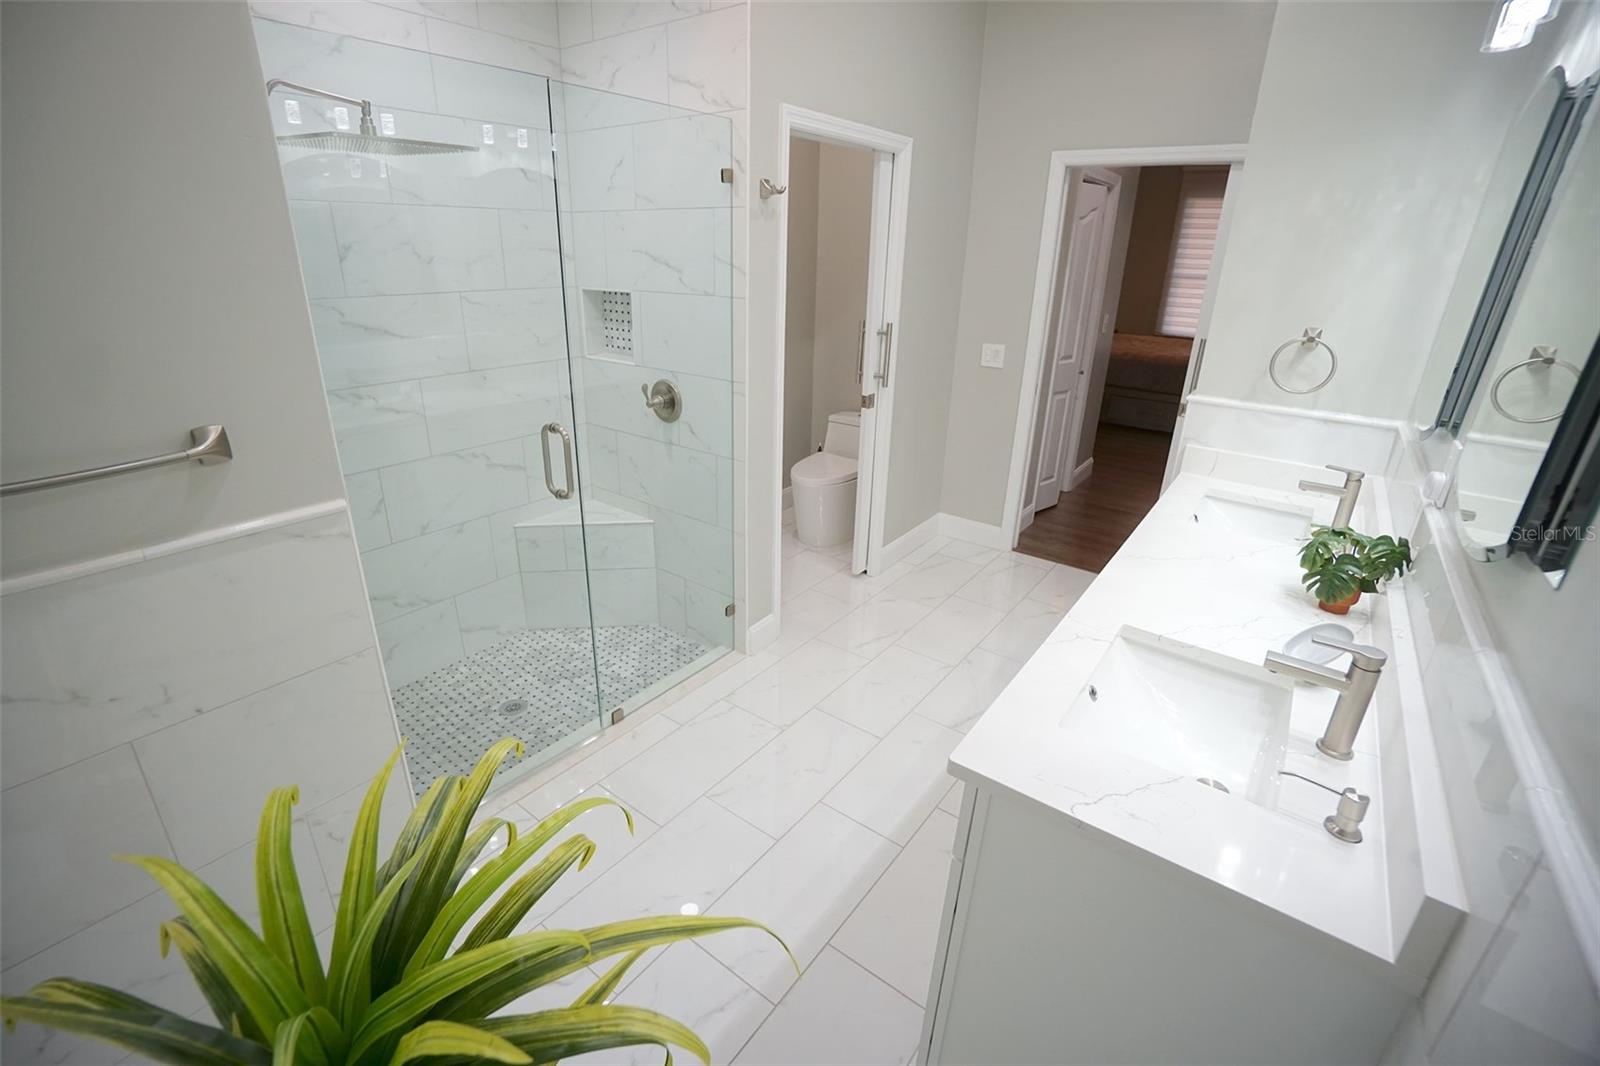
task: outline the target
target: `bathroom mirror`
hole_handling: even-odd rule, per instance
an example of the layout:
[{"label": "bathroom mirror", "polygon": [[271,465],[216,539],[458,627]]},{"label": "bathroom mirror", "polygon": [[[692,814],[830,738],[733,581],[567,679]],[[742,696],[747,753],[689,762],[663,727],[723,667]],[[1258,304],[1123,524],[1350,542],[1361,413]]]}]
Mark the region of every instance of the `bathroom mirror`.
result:
[{"label": "bathroom mirror", "polygon": [[1532,210],[1531,198],[1524,204],[1524,187],[1539,185],[1537,179],[1549,160],[1541,158],[1541,149],[1550,138],[1552,127],[1559,130],[1570,107],[1566,100],[1568,87],[1565,71],[1556,67],[1537,86],[1509,130],[1487,184],[1483,202],[1472,228],[1413,402],[1412,421],[1425,438],[1443,425],[1449,428],[1457,407],[1470,398],[1465,375],[1473,345],[1489,328],[1495,293],[1503,291],[1511,255],[1521,219],[1516,217],[1519,206]]},{"label": "bathroom mirror", "polygon": [[[1551,195],[1546,216],[1532,240],[1474,390],[1458,436],[1462,450],[1453,502],[1466,546],[1488,560],[1527,550],[1546,573],[1559,573],[1592,514],[1594,499],[1582,493],[1585,453],[1593,450],[1593,412],[1582,398],[1596,374],[1590,366],[1600,330],[1600,259],[1595,240],[1600,231],[1600,138],[1594,129],[1596,112],[1586,106],[1594,90],[1591,82],[1577,100],[1577,131]],[[1567,543],[1567,551],[1537,550],[1543,540]]]}]

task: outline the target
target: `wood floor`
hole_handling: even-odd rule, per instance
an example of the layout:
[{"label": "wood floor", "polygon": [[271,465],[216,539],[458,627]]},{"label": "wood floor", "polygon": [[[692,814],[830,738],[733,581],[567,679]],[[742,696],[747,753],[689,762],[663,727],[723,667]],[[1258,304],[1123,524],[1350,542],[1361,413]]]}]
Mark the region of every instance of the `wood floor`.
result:
[{"label": "wood floor", "polygon": [[1016,551],[1091,572],[1100,572],[1157,500],[1171,440],[1171,434],[1102,423],[1097,428],[1094,449],[1094,465],[1090,478],[1070,493],[1062,493],[1056,506],[1037,513],[1032,524],[1021,534]]}]

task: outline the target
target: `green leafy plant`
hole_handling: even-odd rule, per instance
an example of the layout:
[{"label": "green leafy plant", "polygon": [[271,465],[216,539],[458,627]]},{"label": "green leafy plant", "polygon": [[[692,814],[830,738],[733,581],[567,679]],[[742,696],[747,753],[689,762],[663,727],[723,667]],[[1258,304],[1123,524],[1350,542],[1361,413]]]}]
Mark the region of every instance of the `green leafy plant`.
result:
[{"label": "green leafy plant", "polygon": [[[631,965],[652,948],[740,926],[772,931],[746,918],[677,915],[629,920],[578,930],[515,932],[517,925],[565,871],[585,866],[596,849],[590,837],[574,833],[513,880],[516,873],[577,816],[600,805],[617,806],[632,832],[632,815],[609,799],[595,798],[566,805],[520,836],[512,822],[492,817],[470,825],[499,765],[523,746],[510,737],[489,748],[470,775],[440,777],[420,798],[386,861],[378,863],[379,808],[400,751],[394,752],[367,792],[353,827],[326,971],[313,938],[290,847],[291,810],[299,790],[281,787],[269,795],[260,824],[255,867],[262,930],[258,935],[215,892],[179,865],[162,857],[124,857],[148,872],[173,900],[180,915],[159,927],[162,956],[175,947],[219,1022],[209,1026],[103,985],[65,978],[46,980],[21,997],[0,999],[7,1027],[24,1020],[98,1039],[167,1063],[245,1066],[396,1066],[419,1058],[441,1063],[549,1063],[591,1051],[642,1044],[683,1047],[709,1062],[705,1044],[686,1026],[653,1011],[608,1003]],[[610,968],[568,1007],[491,1018],[515,999],[605,959]],[[498,833],[508,839],[504,850],[478,861]]]},{"label": "green leafy plant", "polygon": [[1348,529],[1317,527],[1300,551],[1299,562],[1303,571],[1302,584],[1323,604],[1333,604],[1348,600],[1358,592],[1376,593],[1384,582],[1410,568],[1413,562],[1408,540],[1385,535],[1370,537]]}]

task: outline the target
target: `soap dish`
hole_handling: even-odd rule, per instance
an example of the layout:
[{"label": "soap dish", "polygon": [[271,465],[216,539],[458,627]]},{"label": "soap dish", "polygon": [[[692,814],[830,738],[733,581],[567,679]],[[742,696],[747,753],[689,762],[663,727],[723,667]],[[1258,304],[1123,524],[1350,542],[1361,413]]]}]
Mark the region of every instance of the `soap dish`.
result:
[{"label": "soap dish", "polygon": [[1281,649],[1284,653],[1308,662],[1323,664],[1330,662],[1345,653],[1336,648],[1314,643],[1312,638],[1319,637],[1346,642],[1354,641],[1354,633],[1349,627],[1336,623],[1323,623],[1309,627],[1289,638]]}]

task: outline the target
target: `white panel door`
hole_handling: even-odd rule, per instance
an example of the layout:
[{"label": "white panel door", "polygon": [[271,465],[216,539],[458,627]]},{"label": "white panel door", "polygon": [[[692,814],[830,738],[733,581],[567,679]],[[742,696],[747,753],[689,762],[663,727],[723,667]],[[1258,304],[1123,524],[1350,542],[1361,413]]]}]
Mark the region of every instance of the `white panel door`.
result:
[{"label": "white panel door", "polygon": [[861,400],[857,492],[851,570],[853,574],[867,571],[875,486],[875,453],[888,428],[879,424],[879,414],[893,381],[894,325],[886,321],[886,291],[894,154],[877,150],[874,164],[868,273],[867,313],[860,367]]},{"label": "white panel door", "polygon": [[1089,367],[1097,331],[1093,306],[1097,302],[1102,243],[1109,235],[1106,227],[1108,187],[1097,182],[1079,181],[1073,209],[1059,305],[1061,311],[1048,367],[1048,386],[1034,496],[1034,512],[1056,505],[1076,465],[1076,446],[1085,370]]}]

